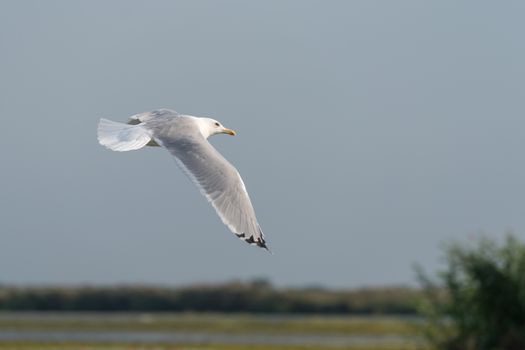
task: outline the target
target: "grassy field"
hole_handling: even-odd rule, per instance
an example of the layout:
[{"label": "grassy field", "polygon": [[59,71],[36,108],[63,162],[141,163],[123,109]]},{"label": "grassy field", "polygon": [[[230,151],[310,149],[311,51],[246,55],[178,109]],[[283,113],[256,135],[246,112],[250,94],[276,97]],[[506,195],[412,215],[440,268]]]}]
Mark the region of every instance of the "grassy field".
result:
[{"label": "grassy field", "polygon": [[147,331],[171,331],[221,333],[277,333],[281,334],[300,333],[333,334],[356,334],[383,335],[387,334],[404,335],[414,334],[417,321],[404,318],[378,316],[374,317],[346,316],[259,316],[244,314],[128,314],[53,314],[9,313],[0,313],[0,330],[65,330],[76,331],[80,330]]},{"label": "grassy field", "polygon": [[[139,314],[111,313],[107,314],[91,313],[74,314],[44,313],[0,313],[0,349],[145,349],[182,349],[221,350],[268,349],[272,350],[333,349],[364,350],[388,350],[415,349],[418,344],[417,337],[417,326],[419,322],[415,319],[388,317],[324,316],[258,316],[243,314]],[[111,334],[119,340],[103,341],[98,338],[90,339],[89,335],[106,335]],[[183,341],[188,334],[195,336],[190,343]],[[165,338],[173,334],[180,334],[182,338]],[[77,335],[77,339],[70,339],[71,334]],[[49,334],[53,335],[51,340],[45,337]],[[160,336],[159,341],[155,340],[156,335]]]},{"label": "grassy field", "polygon": [[70,350],[74,349],[83,350],[122,350],[126,349],[133,350],[314,350],[312,349],[321,350],[411,350],[422,349],[412,345],[390,346],[355,346],[333,347],[334,346],[323,347],[306,345],[300,346],[274,345],[236,345],[214,344],[184,345],[172,345],[158,344],[148,345],[126,344],[81,343],[53,342],[49,343],[23,342],[15,342],[11,343],[0,343],[0,349],[5,350],[35,350],[39,349],[46,350]]}]

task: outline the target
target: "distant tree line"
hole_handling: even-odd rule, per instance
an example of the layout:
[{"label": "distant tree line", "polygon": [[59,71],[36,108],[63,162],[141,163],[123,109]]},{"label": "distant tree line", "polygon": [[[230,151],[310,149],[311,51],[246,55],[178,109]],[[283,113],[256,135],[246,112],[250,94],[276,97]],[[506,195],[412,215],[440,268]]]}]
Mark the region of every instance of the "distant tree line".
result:
[{"label": "distant tree line", "polygon": [[222,312],[274,313],[369,314],[415,314],[417,310],[417,299],[421,292],[414,289],[403,287],[361,289],[357,290],[329,290],[321,288],[300,288],[286,289],[276,288],[263,279],[247,282],[233,282],[216,285],[198,285],[178,288],[143,286],[85,287],[22,287],[0,286],[0,310],[19,311],[161,311]]}]

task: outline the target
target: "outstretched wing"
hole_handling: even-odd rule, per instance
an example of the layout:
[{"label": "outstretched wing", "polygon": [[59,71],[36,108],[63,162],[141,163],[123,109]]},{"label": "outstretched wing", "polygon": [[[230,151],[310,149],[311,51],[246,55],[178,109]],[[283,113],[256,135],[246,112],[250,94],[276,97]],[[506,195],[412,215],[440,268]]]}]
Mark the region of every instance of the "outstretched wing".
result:
[{"label": "outstretched wing", "polygon": [[214,208],[224,224],[238,237],[250,244],[256,245],[268,250],[263,233],[257,221],[254,210],[244,184],[236,168],[232,165],[207,141],[187,138],[174,140],[159,140],[162,144],[176,159],[180,167],[197,186]]},{"label": "outstretched wing", "polygon": [[160,117],[171,117],[180,116],[178,115],[180,114],[173,110],[167,109],[159,109],[157,110],[136,114],[128,118],[128,124],[134,125],[146,122],[153,119]]}]

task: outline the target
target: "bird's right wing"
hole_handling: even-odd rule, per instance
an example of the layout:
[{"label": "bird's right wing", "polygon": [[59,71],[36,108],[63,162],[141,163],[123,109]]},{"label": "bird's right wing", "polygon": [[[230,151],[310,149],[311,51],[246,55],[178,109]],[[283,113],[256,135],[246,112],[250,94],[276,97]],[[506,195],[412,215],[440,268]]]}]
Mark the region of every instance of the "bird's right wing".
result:
[{"label": "bird's right wing", "polygon": [[137,125],[135,124],[143,123],[155,118],[160,117],[166,117],[177,116],[180,114],[179,113],[173,110],[167,109],[159,109],[157,110],[136,114],[128,118],[128,124]]}]

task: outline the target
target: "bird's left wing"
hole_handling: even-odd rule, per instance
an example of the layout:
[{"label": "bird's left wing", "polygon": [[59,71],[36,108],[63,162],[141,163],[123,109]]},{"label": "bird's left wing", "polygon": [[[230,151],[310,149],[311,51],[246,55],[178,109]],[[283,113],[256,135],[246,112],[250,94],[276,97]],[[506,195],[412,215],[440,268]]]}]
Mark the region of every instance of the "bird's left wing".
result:
[{"label": "bird's left wing", "polygon": [[169,139],[157,139],[176,159],[178,164],[188,177],[192,180],[215,209],[222,221],[236,236],[250,244],[256,245],[268,250],[263,233],[257,221],[253,207],[243,181],[235,167],[228,162],[209,142],[203,139],[188,138],[175,140]]}]

